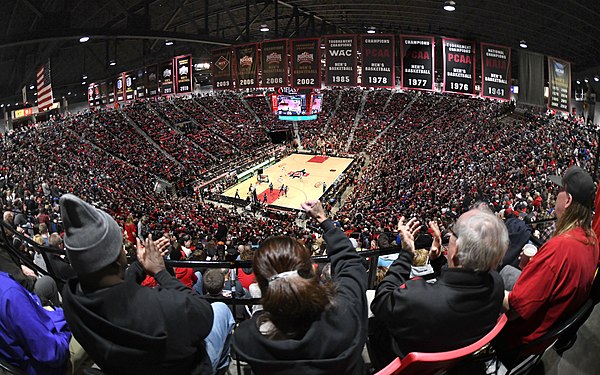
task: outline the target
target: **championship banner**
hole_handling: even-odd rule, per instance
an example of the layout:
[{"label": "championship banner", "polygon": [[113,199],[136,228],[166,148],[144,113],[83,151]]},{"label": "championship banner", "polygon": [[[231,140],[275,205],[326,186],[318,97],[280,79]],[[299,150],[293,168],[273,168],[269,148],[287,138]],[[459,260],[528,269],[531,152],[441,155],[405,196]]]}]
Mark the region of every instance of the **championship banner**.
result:
[{"label": "championship banner", "polygon": [[548,108],[553,110],[560,111],[569,112],[570,108],[571,78],[571,65],[569,62],[548,56],[549,89]]},{"label": "championship banner", "polygon": [[434,37],[424,36],[400,36],[401,48],[401,89],[434,90],[435,75],[434,66],[435,62],[434,51]]},{"label": "championship banner", "polygon": [[161,63],[160,66],[161,88],[161,94],[166,95],[173,94],[174,91],[173,86],[173,60],[169,60],[168,62]]},{"label": "championship banner", "polygon": [[226,49],[214,50],[212,52],[212,67],[213,85],[213,89],[233,89],[232,54],[231,49],[227,48]]},{"label": "championship banner", "polygon": [[136,70],[135,75],[135,94],[136,98],[142,98],[146,97],[145,88],[145,68],[141,68]]},{"label": "championship banner", "polygon": [[115,80],[110,80],[108,81],[107,82],[108,102],[108,104],[111,104],[115,102]]},{"label": "championship banner", "polygon": [[125,100],[124,99],[124,94],[125,96],[124,89],[124,73],[122,73],[115,79],[114,83],[115,87],[115,92],[116,100],[117,102]]},{"label": "championship banner", "polygon": [[179,56],[175,58],[176,78],[176,93],[187,93],[192,92],[192,55],[186,55],[184,56]]},{"label": "championship banner", "polygon": [[357,56],[357,38],[353,35],[342,35],[338,36],[325,36],[326,70],[326,76],[325,80],[327,86],[356,86]]},{"label": "championship banner", "polygon": [[100,84],[98,83],[94,83],[94,105],[97,106],[101,105],[102,104],[102,100],[100,90]]},{"label": "championship banner", "polygon": [[258,87],[258,43],[235,47],[236,76],[237,88],[240,89]]},{"label": "championship banner", "polygon": [[106,81],[102,81],[100,84],[100,90],[101,104],[105,105],[108,104],[108,86]]},{"label": "championship banner", "polygon": [[292,87],[301,89],[320,88],[321,84],[320,38],[309,38],[305,39],[299,39],[291,40],[292,60],[292,69],[291,73],[292,81]]},{"label": "championship banner", "polygon": [[134,72],[130,71],[131,72],[125,72],[123,76],[123,80],[125,89],[125,100],[133,100],[135,95],[134,92],[134,83],[133,85]]},{"label": "championship banner", "polygon": [[481,47],[482,77],[482,84],[480,93],[482,97],[510,101],[511,67],[511,49],[507,47],[484,43],[480,43]]},{"label": "championship banner", "polygon": [[94,83],[90,83],[88,86],[87,94],[88,100],[88,105],[91,107],[95,106],[94,89]]},{"label": "championship banner", "polygon": [[145,86],[147,90],[147,93],[149,97],[158,95],[158,64],[154,64],[146,67],[145,82]]},{"label": "championship banner", "polygon": [[288,85],[288,47],[287,40],[272,40],[274,41],[263,42],[261,45],[261,51],[262,87],[279,87]]},{"label": "championship banner", "polygon": [[361,36],[362,66],[362,86],[367,87],[372,87],[393,88],[395,84],[395,60],[394,35],[374,35],[369,34]]},{"label": "championship banner", "polygon": [[472,95],[474,94],[475,78],[475,43],[471,41],[447,38],[443,38],[444,75],[443,92],[448,92]]}]

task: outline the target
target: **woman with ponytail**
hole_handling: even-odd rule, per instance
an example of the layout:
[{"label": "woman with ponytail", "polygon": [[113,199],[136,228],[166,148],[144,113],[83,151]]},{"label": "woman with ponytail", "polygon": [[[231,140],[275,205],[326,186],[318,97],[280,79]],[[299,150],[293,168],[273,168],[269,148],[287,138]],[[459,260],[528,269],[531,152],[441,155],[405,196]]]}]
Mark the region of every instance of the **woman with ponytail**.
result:
[{"label": "woman with ponytail", "polygon": [[282,236],[269,238],[260,245],[253,258],[253,271],[262,294],[263,312],[240,325],[235,331],[233,342],[236,353],[251,366],[254,374],[364,374],[364,365],[361,354],[366,338],[367,305],[366,301],[367,275],[361,259],[347,237],[327,217],[320,201],[309,201],[302,204],[303,209],[318,222],[323,231],[332,268],[333,283],[321,284],[315,272],[309,250],[295,239]]}]

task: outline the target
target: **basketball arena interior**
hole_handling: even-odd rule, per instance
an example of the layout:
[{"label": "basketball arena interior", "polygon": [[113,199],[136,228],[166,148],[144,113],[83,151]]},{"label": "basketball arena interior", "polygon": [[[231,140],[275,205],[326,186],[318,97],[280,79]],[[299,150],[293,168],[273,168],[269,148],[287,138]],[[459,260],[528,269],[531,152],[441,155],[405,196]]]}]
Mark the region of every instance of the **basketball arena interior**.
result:
[{"label": "basketball arena interior", "polygon": [[600,3],[596,1],[328,0],[7,0],[0,11],[0,196],[3,214],[0,259],[0,374],[598,374],[600,277],[600,197],[598,185],[600,107],[595,109],[596,89],[600,89]]}]

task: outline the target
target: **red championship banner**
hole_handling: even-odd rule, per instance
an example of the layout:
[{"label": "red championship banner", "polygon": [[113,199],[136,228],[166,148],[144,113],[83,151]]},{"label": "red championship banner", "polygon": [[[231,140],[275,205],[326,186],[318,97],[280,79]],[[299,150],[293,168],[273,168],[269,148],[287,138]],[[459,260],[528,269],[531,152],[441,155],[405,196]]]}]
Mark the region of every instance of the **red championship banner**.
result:
[{"label": "red championship banner", "polygon": [[174,88],[173,65],[173,59],[168,61],[160,64],[159,73],[160,71],[161,87],[160,85],[162,95],[169,95],[174,93]]},{"label": "red championship banner", "polygon": [[288,43],[287,39],[282,39],[280,40],[266,41],[261,44],[261,58],[262,80],[262,87],[277,87],[288,86]]},{"label": "red championship banner", "polygon": [[240,89],[258,87],[258,44],[254,43],[235,47],[235,60],[236,64],[235,68],[237,88]]},{"label": "red championship banner", "polygon": [[480,43],[481,51],[482,75],[482,82],[480,95],[485,98],[489,98],[508,101],[510,100],[511,68],[511,49],[508,47],[485,43]]},{"label": "red championship banner", "polygon": [[158,64],[154,64],[146,67],[145,82],[145,86],[147,90],[147,95],[150,97],[158,95],[159,90],[158,89],[159,85],[158,80],[159,75],[158,70]]},{"label": "red championship banner", "polygon": [[571,65],[569,62],[548,56],[549,89],[548,102],[548,109],[570,113],[571,76]]},{"label": "red championship banner", "polygon": [[426,36],[420,36],[404,35],[400,36],[401,50],[401,85],[402,89],[428,90],[434,90],[435,74],[435,58],[434,37]]},{"label": "red championship banner", "polygon": [[115,91],[116,101],[118,102],[123,101],[125,96],[124,85],[124,73],[121,73],[121,74],[117,76],[114,82],[115,87]]},{"label": "red championship banner", "polygon": [[135,92],[135,97],[138,98],[142,98],[146,97],[145,80],[145,67],[138,69],[135,72],[134,82]]},{"label": "red championship banner", "polygon": [[180,56],[174,58],[175,63],[176,79],[176,93],[188,93],[193,91],[192,83],[193,85],[192,78],[193,68],[191,55],[186,55]]},{"label": "red championship banner", "polygon": [[212,50],[212,67],[213,89],[233,89],[233,82],[232,53],[230,48],[224,48],[226,49]]},{"label": "red championship banner", "polygon": [[475,95],[475,42],[458,39],[443,38],[444,78],[443,91],[461,94]]},{"label": "red championship banner", "polygon": [[321,84],[321,68],[320,45],[320,38],[308,38],[306,39],[295,39],[291,40],[292,63],[292,69],[291,73],[292,81],[292,87],[300,89],[305,89],[320,88]]},{"label": "red championship banner", "polygon": [[367,34],[361,36],[362,64],[362,86],[367,87],[372,87],[393,88],[395,84],[395,58],[394,35],[376,34]]},{"label": "red championship banner", "polygon": [[133,100],[135,97],[135,92],[133,80],[135,76],[133,71],[129,71],[131,72],[125,72],[123,75],[123,80],[125,91],[125,100]]},{"label": "red championship banner", "polygon": [[326,76],[325,81],[327,86],[356,86],[357,60],[357,37],[354,35],[335,35],[325,37],[326,68]]}]

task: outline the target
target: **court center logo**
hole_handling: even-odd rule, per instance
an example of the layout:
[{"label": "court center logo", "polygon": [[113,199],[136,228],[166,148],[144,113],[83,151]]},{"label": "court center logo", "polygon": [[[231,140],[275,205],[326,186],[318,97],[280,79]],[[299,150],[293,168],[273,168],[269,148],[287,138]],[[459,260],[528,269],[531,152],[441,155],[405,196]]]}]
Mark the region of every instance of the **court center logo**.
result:
[{"label": "court center logo", "polygon": [[306,177],[310,175],[311,174],[304,169],[297,171],[292,171],[288,173],[288,176],[292,178],[299,178]]}]

